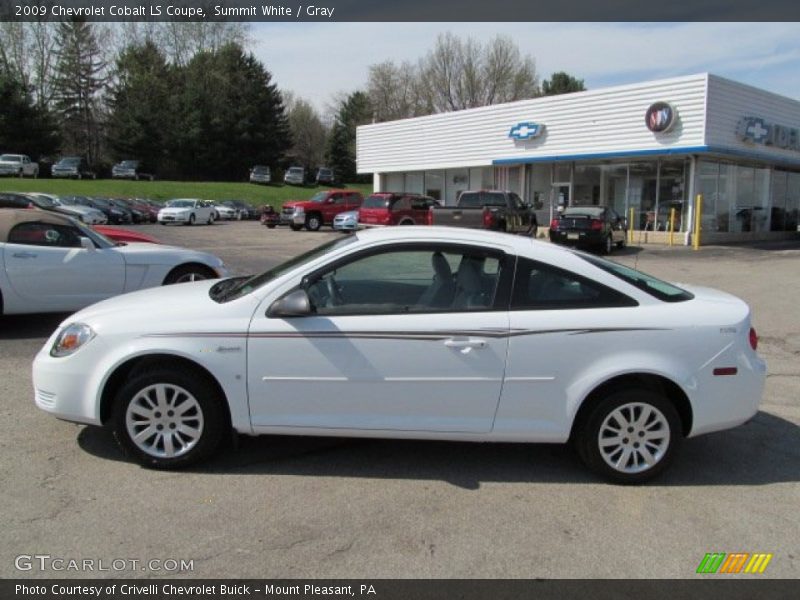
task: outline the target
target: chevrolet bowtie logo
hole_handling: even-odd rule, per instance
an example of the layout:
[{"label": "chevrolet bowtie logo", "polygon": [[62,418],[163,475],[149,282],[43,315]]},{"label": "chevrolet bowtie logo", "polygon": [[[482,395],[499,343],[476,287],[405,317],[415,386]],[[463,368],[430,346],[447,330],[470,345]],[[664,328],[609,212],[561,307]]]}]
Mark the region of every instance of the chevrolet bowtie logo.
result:
[{"label": "chevrolet bowtie logo", "polygon": [[517,140],[528,140],[539,136],[544,129],[544,125],[539,124],[532,122],[522,122],[512,126],[507,137]]}]

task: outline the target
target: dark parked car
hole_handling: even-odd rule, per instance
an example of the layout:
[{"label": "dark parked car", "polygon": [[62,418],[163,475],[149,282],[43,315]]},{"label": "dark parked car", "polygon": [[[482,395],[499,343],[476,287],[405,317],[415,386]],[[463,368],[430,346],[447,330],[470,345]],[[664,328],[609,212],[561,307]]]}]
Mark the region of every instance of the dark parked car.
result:
[{"label": "dark parked car", "polygon": [[250,171],[249,181],[252,183],[263,184],[267,184],[271,183],[271,172],[268,166],[261,165],[257,165],[252,167]]},{"label": "dark parked car", "polygon": [[432,225],[439,225],[487,229],[513,233],[520,233],[535,237],[538,229],[538,223],[534,207],[526,203],[514,191],[492,190],[466,190],[459,195],[457,206],[432,207],[431,221]]},{"label": "dark parked car", "polygon": [[320,167],[317,172],[316,177],[316,184],[319,185],[332,186],[336,185],[335,175],[333,169],[328,168],[324,167]]},{"label": "dark parked car", "polygon": [[87,178],[96,179],[96,174],[89,166],[85,158],[78,157],[63,157],[51,167],[51,176],[54,178],[73,178],[78,179]]},{"label": "dark parked car", "polygon": [[371,195],[365,199],[359,210],[358,223],[367,227],[374,226],[403,225],[429,225],[431,221],[431,207],[440,206],[439,202],[429,196],[407,193],[391,193],[379,192]]},{"label": "dark parked car", "polygon": [[0,208],[13,208],[20,209],[34,208],[35,205],[32,199],[26,195],[14,193],[2,192],[0,195]]},{"label": "dark parked car", "polygon": [[154,176],[152,173],[152,169],[148,169],[140,160],[124,160],[112,166],[112,178],[119,179],[130,179],[135,180],[146,179],[150,181],[154,181]]},{"label": "dark parked car", "polygon": [[562,214],[551,221],[549,234],[551,242],[566,245],[597,250],[607,254],[611,253],[615,245],[620,248],[625,247],[627,236],[627,223],[611,207],[597,206],[572,206],[565,208]]},{"label": "dark parked car", "polygon": [[110,203],[106,198],[92,198],[81,196],[72,196],[71,198],[81,205],[93,207],[103,212],[108,220],[108,224],[130,224],[132,221],[132,215],[130,211],[119,208]]},{"label": "dark parked car", "polygon": [[271,205],[265,205],[262,209],[260,220],[261,224],[271,229],[275,228],[276,226],[280,224],[280,213],[274,209]]},{"label": "dark parked car", "polygon": [[148,211],[139,208],[133,205],[128,200],[116,198],[117,199],[108,199],[108,201],[112,206],[124,211],[131,213],[131,222],[137,224],[149,222],[150,218]]}]

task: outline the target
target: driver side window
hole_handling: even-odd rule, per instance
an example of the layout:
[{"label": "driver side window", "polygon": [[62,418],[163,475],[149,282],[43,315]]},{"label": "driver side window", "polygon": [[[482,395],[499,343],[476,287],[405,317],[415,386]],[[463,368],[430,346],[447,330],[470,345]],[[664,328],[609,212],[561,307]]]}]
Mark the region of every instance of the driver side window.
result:
[{"label": "driver side window", "polygon": [[501,274],[502,253],[487,253],[484,249],[441,247],[394,249],[364,256],[319,274],[304,285],[314,310],[319,315],[395,314],[476,311],[492,309]]},{"label": "driver side window", "polygon": [[72,227],[57,224],[38,222],[27,222],[13,226],[8,235],[8,243],[40,246],[74,248],[81,247],[80,233]]}]

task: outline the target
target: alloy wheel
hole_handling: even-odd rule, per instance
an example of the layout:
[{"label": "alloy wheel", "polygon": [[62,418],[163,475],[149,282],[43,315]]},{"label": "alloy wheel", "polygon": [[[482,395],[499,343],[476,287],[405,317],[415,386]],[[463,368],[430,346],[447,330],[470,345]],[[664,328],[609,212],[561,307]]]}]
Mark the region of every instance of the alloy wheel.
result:
[{"label": "alloy wheel", "polygon": [[651,404],[634,402],[621,405],[606,416],[600,427],[597,440],[600,453],[605,463],[617,472],[629,474],[641,473],[650,469],[660,462],[668,450],[670,442],[670,425],[664,414]]}]

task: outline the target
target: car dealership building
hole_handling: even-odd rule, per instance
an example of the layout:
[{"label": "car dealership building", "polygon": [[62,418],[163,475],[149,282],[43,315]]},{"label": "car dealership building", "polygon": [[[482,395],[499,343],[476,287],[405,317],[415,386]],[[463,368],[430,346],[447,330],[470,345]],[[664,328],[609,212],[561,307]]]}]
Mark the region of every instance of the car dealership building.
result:
[{"label": "car dealership building", "polygon": [[[797,235],[800,203],[800,102],[707,73],[690,76],[533,99],[402,120],[360,126],[357,133],[357,172],[374,174],[374,190],[424,193],[453,206],[462,190],[496,188],[514,191],[540,209],[540,224],[557,212],[559,205],[586,204],[607,205],[629,218],[641,241],[665,241],[671,213],[676,231],[690,232],[695,222],[696,195],[702,194],[700,227],[702,242],[789,238]],[[677,238],[688,242],[689,234]]]}]

